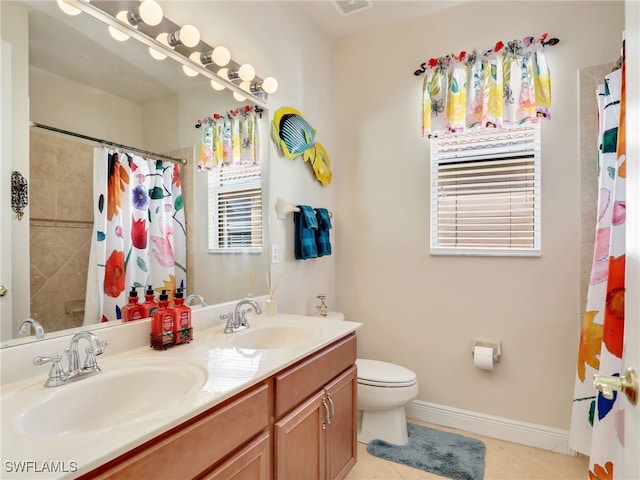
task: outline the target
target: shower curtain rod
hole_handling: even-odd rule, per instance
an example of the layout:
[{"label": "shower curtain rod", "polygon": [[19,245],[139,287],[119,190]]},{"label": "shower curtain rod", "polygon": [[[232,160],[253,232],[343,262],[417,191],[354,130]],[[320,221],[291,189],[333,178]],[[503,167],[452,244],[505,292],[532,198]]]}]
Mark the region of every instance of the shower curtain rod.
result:
[{"label": "shower curtain rod", "polygon": [[187,160],[153,152],[121,144],[116,143],[93,137],[45,125],[35,122],[30,122],[30,126],[43,129],[70,136],[75,137],[94,142],[123,149],[150,156],[154,159],[175,162],[185,165],[187,164]]}]

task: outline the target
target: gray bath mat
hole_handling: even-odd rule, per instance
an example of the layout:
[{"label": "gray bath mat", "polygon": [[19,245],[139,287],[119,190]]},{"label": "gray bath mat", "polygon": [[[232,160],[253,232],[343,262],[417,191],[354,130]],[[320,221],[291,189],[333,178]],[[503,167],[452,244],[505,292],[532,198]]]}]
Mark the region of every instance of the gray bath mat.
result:
[{"label": "gray bath mat", "polygon": [[484,468],[485,444],[479,440],[456,434],[408,423],[408,431],[409,441],[407,445],[401,446],[393,444],[377,439],[370,442],[367,449],[370,454],[387,460],[406,465],[457,480],[484,480]]}]

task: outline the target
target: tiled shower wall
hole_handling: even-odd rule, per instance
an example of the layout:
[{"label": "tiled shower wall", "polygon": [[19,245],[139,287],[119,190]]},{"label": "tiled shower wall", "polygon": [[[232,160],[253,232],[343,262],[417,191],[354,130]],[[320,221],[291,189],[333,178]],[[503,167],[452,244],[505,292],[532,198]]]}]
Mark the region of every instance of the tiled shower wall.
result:
[{"label": "tiled shower wall", "polygon": [[30,262],[31,316],[42,324],[46,332],[81,326],[83,322],[87,271],[93,222],[92,195],[92,170],[93,146],[74,139],[32,130],[30,134],[30,179],[29,184],[30,226]]}]

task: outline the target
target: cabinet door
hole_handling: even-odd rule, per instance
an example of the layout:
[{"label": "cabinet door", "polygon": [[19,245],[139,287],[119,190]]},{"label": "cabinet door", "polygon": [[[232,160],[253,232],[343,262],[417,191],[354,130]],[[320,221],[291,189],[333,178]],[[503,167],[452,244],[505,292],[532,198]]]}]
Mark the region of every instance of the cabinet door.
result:
[{"label": "cabinet door", "polygon": [[324,398],[324,391],[320,391],[283,418],[274,425],[274,478],[281,480],[325,480],[325,461],[326,461],[324,432],[327,427],[326,422],[328,416],[329,408]]},{"label": "cabinet door", "polygon": [[331,480],[343,479],[355,464],[357,459],[356,421],[357,403],[357,376],[355,365],[325,387],[325,396],[329,404],[331,413],[330,422],[326,429],[327,451],[327,478]]},{"label": "cabinet door", "polygon": [[270,480],[271,476],[270,459],[271,453],[268,433],[264,433],[256,439],[243,448],[232,457],[207,475],[203,476],[201,480]]}]

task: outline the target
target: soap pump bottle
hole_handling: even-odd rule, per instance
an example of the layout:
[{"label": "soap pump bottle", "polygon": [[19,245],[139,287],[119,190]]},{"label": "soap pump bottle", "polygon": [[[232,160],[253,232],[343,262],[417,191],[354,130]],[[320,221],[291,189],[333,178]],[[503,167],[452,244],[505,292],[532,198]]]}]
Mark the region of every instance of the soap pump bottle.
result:
[{"label": "soap pump bottle", "polygon": [[148,285],[145,294],[145,300],[143,304],[144,308],[144,317],[152,317],[153,313],[159,306],[158,302],[155,301],[154,296],[155,296],[154,291],[151,285]]},{"label": "soap pump bottle", "polygon": [[187,343],[193,339],[191,321],[191,308],[187,305],[184,304],[184,299],[183,288],[181,287],[176,290],[174,297],[174,305],[173,309],[174,315],[174,324],[173,328],[174,334],[174,340],[176,344]]},{"label": "soap pump bottle", "polygon": [[145,309],[143,305],[139,303],[137,291],[135,286],[132,286],[129,295],[128,300],[128,304],[122,307],[122,321],[125,322],[142,319],[146,317],[145,313]]},{"label": "soap pump bottle", "polygon": [[162,293],[159,297],[159,307],[153,313],[151,325],[150,344],[152,348],[159,350],[165,349],[174,344],[173,322],[174,316],[173,309],[168,307],[168,296],[166,290],[162,290]]}]

